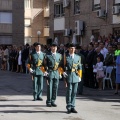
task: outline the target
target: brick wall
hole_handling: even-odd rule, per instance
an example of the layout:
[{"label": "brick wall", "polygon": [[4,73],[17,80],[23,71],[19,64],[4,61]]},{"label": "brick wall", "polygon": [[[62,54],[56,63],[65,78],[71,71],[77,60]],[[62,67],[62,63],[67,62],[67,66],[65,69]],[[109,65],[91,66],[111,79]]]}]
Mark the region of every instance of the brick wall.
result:
[{"label": "brick wall", "polygon": [[[112,23],[112,12],[113,0],[108,0],[108,11],[107,18],[104,19],[98,18],[96,16],[97,13],[93,11],[92,10],[92,0],[80,0],[80,14],[76,15],[74,15],[74,0],[70,0],[71,2],[70,1],[70,6],[67,8],[65,8],[65,28],[72,28],[74,31],[75,25],[75,20],[81,20],[85,22],[85,33],[83,37],[82,36],[83,42],[83,44],[85,44],[89,42],[90,41],[90,37],[92,34],[92,30],[99,29],[100,33],[100,35],[104,36],[102,35],[108,36],[108,34],[113,32],[113,28],[116,27],[120,27],[120,24],[114,25]],[[54,37],[54,33],[58,32],[62,32],[60,31],[55,31],[53,30],[54,26],[54,0],[52,0],[50,3],[50,9],[51,7],[50,13],[51,11],[50,25],[50,29],[51,29],[50,33],[51,37]],[[105,10],[106,8],[105,0],[101,0],[100,6],[102,7],[100,8]],[[63,38],[66,44],[66,42],[71,42],[72,38],[72,37],[69,39],[65,37],[63,37]]]},{"label": "brick wall", "polygon": [[18,45],[23,45],[24,43],[24,0],[13,0],[13,21],[12,32],[13,40],[13,44]]}]

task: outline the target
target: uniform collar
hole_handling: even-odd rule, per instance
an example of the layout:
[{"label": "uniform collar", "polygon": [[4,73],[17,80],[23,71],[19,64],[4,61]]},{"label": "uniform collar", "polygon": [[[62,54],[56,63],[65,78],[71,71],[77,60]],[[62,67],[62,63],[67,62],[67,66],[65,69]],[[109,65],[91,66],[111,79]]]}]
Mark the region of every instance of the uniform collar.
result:
[{"label": "uniform collar", "polygon": [[52,53],[54,52],[50,52],[53,54],[51,55],[56,55],[56,52]]},{"label": "uniform collar", "polygon": [[73,59],[75,55],[76,54],[70,54],[69,52],[69,54]]},{"label": "uniform collar", "polygon": [[42,51],[38,51],[38,53],[36,50],[37,54],[40,54],[41,52]]}]

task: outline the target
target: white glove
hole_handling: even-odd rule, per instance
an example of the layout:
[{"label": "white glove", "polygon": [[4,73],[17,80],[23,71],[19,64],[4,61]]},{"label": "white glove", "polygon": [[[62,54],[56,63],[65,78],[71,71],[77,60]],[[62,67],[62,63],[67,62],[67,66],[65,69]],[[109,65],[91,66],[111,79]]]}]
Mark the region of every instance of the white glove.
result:
[{"label": "white glove", "polygon": [[44,76],[48,76],[48,72],[44,72]]},{"label": "white glove", "polygon": [[81,78],[79,76],[78,80],[79,78],[79,82],[81,82]]},{"label": "white glove", "polygon": [[60,80],[62,78],[61,74],[60,76],[59,74]]},{"label": "white glove", "polygon": [[63,72],[63,76],[66,78],[68,76],[66,72]]},{"label": "white glove", "polygon": [[30,68],[29,72],[30,70],[30,73],[32,73],[34,72],[33,69]]}]

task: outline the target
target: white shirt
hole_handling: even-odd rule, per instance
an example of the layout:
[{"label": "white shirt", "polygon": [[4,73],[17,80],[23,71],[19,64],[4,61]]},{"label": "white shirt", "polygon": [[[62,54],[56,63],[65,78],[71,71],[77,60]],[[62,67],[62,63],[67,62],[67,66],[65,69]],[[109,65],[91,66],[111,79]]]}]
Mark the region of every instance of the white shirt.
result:
[{"label": "white shirt", "polygon": [[71,57],[74,58],[74,54],[70,54]]},{"label": "white shirt", "polygon": [[100,62],[96,64],[96,69],[99,70],[103,70],[103,62]]},{"label": "white shirt", "polygon": [[38,51],[37,54],[40,54],[41,52],[42,51]]},{"label": "white shirt", "polygon": [[3,54],[8,56],[9,55],[7,47],[4,52],[5,53]]},{"label": "white shirt", "polygon": [[54,52],[50,52],[53,54],[51,55],[56,55],[56,52],[52,53]]},{"label": "white shirt", "polygon": [[100,52],[103,54],[105,60],[105,58],[108,52],[108,51],[104,46],[103,50],[102,48]]}]

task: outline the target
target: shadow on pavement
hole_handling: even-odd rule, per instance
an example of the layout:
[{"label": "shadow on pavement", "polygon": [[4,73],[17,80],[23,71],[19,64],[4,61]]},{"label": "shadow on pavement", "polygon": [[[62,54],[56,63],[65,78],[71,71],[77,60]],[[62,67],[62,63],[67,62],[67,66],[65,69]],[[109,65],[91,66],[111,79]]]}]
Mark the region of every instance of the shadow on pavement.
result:
[{"label": "shadow on pavement", "polygon": [[[23,95],[24,98],[24,95],[30,95],[32,98],[32,83],[31,76],[28,74],[20,74],[7,71],[0,71],[0,95]],[[84,87],[84,90],[83,95],[77,95],[77,98],[75,99],[90,100],[102,102],[120,102],[120,96],[118,95],[112,95],[114,94],[114,90],[107,90],[99,91],[95,89]],[[58,96],[60,96],[65,97],[66,93],[66,89],[64,83],[64,81],[60,81],[59,83],[58,92]],[[47,87],[46,84],[46,80],[44,80],[43,95],[46,96]],[[19,101],[19,100],[13,100],[1,99],[1,97],[0,96],[0,101]],[[20,99],[20,101],[28,101],[32,101],[30,100],[22,99],[22,100]]]},{"label": "shadow on pavement", "polygon": [[59,114],[64,113],[68,113],[65,111],[46,111],[48,110],[42,111],[37,111],[23,110],[6,110],[4,111],[0,111],[0,113],[58,113],[56,114],[61,113]]}]

